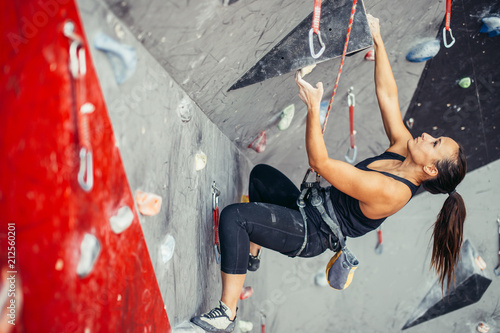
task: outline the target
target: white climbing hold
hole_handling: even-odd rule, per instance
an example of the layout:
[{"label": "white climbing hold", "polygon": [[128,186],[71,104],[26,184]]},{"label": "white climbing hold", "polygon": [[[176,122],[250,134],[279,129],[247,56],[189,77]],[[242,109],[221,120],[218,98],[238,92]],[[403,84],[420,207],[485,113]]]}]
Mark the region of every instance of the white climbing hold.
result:
[{"label": "white climbing hold", "polygon": [[109,220],[111,228],[114,233],[119,234],[125,230],[131,225],[134,218],[134,215],[132,211],[128,205],[124,205],[126,206],[121,207],[116,214],[117,215],[112,216]]},{"label": "white climbing hold", "polygon": [[80,246],[80,258],[78,262],[76,271],[78,276],[82,278],[86,277],[91,272],[96,261],[99,255],[101,247],[99,242],[95,236],[89,233],[85,233]]},{"label": "white climbing hold", "polygon": [[253,327],[253,323],[247,321],[239,320],[239,328],[242,333],[243,331],[243,333],[252,331]]},{"label": "white climbing hold", "polygon": [[162,259],[163,262],[166,263],[172,258],[174,253],[175,247],[175,241],[174,237],[169,234],[168,234],[163,242],[160,247],[160,252]]},{"label": "white climbing hold", "polygon": [[317,286],[323,287],[328,286],[328,282],[326,274],[327,273],[323,270],[315,274],[314,281]]},{"label": "white climbing hold", "polygon": [[177,110],[178,114],[181,119],[182,122],[188,122],[192,119],[193,113],[192,106],[190,102],[187,98],[183,98],[180,102],[177,108]]},{"label": "white climbing hold", "polygon": [[301,69],[300,70],[300,74],[302,78],[306,76],[308,74],[312,72],[312,71],[316,66],[316,64],[312,64],[312,65],[307,66]]},{"label": "white climbing hold", "polygon": [[206,154],[201,151],[195,155],[195,170],[198,171],[204,169],[207,163],[207,158]]},{"label": "white climbing hold", "polygon": [[280,117],[282,118],[278,124],[278,128],[283,131],[287,129],[290,125],[294,116],[295,108],[294,104],[291,104],[285,108],[282,112]]}]

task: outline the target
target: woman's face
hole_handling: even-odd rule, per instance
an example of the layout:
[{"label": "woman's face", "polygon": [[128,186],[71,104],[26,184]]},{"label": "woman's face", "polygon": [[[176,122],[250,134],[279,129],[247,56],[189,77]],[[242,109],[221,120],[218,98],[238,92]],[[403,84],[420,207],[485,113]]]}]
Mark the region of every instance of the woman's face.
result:
[{"label": "woman's face", "polygon": [[408,150],[415,162],[420,165],[425,166],[434,166],[435,162],[444,159],[453,159],[456,157],[459,147],[457,143],[452,139],[448,137],[443,137],[435,138],[425,132],[419,137],[408,141]]}]

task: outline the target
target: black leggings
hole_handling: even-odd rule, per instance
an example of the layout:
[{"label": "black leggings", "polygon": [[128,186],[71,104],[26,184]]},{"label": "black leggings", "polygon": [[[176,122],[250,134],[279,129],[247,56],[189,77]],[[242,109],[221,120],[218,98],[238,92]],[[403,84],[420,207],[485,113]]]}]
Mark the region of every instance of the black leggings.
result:
[{"label": "black leggings", "polygon": [[[250,174],[249,191],[249,197],[250,203],[241,203],[229,205],[221,211],[219,230],[222,261],[221,270],[226,274],[245,274],[247,271],[249,255],[249,241],[262,246],[282,253],[289,256],[295,256],[303,244],[304,238],[304,222],[301,214],[296,204],[300,191],[286,176],[279,171],[267,165],[256,165]],[[328,238],[320,229],[318,223],[308,218],[308,234],[307,245],[299,257],[312,257],[323,253],[328,247]]]}]

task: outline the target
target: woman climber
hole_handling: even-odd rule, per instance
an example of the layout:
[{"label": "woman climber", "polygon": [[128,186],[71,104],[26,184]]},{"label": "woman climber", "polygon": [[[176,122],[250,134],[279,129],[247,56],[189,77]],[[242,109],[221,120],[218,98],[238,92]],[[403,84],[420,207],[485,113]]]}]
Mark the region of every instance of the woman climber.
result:
[{"label": "woman climber", "polygon": [[[449,137],[435,138],[425,133],[414,139],[403,124],[399,106],[397,87],[380,33],[379,20],[367,15],[374,42],[375,54],[375,77],[376,93],[385,131],[390,141],[389,148],[381,155],[367,159],[353,166],[345,162],[329,158],[322,134],[320,122],[320,105],[323,95],[323,87],[321,82],[314,87],[302,79],[298,72],[295,77],[301,100],[307,105],[306,148],[310,166],[327,180],[332,186],[320,190],[323,200],[332,200],[325,207],[330,216],[335,215],[343,235],[347,237],[358,237],[377,228],[389,216],[400,210],[412,197],[420,185],[433,194],[443,193],[448,195],[434,225],[431,264],[439,276],[440,284],[449,283],[454,279],[454,268],[459,255],[462,242],[463,225],[466,215],[463,199],[455,190],[466,174],[466,159],[462,147]],[[265,165],[257,165],[250,174],[249,193],[250,203],[233,204],[223,210],[220,217],[221,272],[223,289],[219,305],[207,313],[191,318],[192,322],[210,332],[231,332],[234,327],[238,300],[244,283],[247,270],[257,270],[261,246],[290,256],[311,257],[319,255],[328,248],[336,251],[334,236],[319,212],[308,201],[304,209],[305,220],[296,204],[300,192],[290,180],[276,169]]]}]

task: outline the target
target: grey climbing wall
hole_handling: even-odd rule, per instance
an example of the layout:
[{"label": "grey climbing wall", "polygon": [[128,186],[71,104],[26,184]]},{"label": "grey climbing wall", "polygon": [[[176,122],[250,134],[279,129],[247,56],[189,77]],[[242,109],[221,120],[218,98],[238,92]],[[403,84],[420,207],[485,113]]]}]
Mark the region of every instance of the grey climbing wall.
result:
[{"label": "grey climbing wall", "polygon": [[[251,86],[228,92],[228,88],[270,50],[312,11],[313,1],[237,1],[226,7],[221,0],[179,1],[144,0],[130,1],[106,0],[78,0],[89,42],[100,30],[138,50],[138,69],[130,80],[119,86],[115,83],[109,62],[101,52],[92,51],[131,187],[161,194],[164,200],[162,212],[154,217],[142,217],[141,221],[171,324],[176,325],[213,306],[219,297],[220,285],[218,266],[214,263],[211,239],[210,184],[214,179],[222,188],[221,207],[236,201],[246,190],[246,179],[252,164],[263,162],[276,166],[298,184],[308,166],[304,147],[305,111],[298,97],[292,72]],[[254,296],[240,303],[239,318],[260,325],[260,311],[267,312],[267,332],[325,332],[334,331],[359,332],[398,332],[436,278],[428,271],[430,227],[445,197],[422,194],[384,224],[384,253],[375,255],[376,234],[372,233],[349,243],[361,262],[351,286],[342,292],[317,287],[312,280],[316,272],[324,269],[331,252],[312,259],[291,259],[269,251],[264,251],[262,267],[258,272],[249,274],[246,284],[254,286]],[[425,64],[407,62],[404,57],[409,48],[421,39],[435,37],[444,17],[445,1],[388,0],[384,1],[365,1],[366,10],[381,19],[382,31],[399,88],[401,110],[404,114],[410,103]],[[353,86],[356,94],[355,125],[359,151],[358,160],[383,151],[388,144],[380,119],[373,86],[373,62],[365,61],[362,52],[347,58],[325,138],[331,157],[342,159],[348,147],[348,112],[346,94],[348,87]],[[498,194],[494,189],[500,186],[498,161],[470,173],[459,189],[467,203],[469,216],[466,225],[466,237],[472,240],[491,271],[496,265]],[[496,327],[495,307],[499,294],[498,282],[495,278],[481,301],[467,308],[411,328],[407,332],[472,332],[481,319]],[[312,82],[324,81],[326,100],[330,97],[339,62],[338,58],[320,64],[306,79]],[[276,128],[281,110],[293,102],[297,113],[290,127],[284,132]],[[158,250],[168,233],[176,238],[174,258],[164,264]],[[263,130],[268,131],[267,149],[259,154],[245,147]],[[194,171],[194,156],[201,150],[209,157],[206,169]]]},{"label": "grey climbing wall", "polygon": [[[97,32],[104,32],[118,41],[132,46],[136,49],[138,61],[135,73],[129,80],[120,85],[116,83],[110,63],[104,54],[91,46],[91,53],[97,71],[132,192],[140,190],[160,195],[163,199],[161,212],[155,216],[139,216],[150,255],[171,324],[175,324],[196,312],[213,304],[217,297],[216,293],[206,290],[220,290],[218,267],[215,263],[213,245],[211,193],[211,185],[214,180],[221,190],[220,203],[222,207],[239,199],[244,190],[245,185],[241,176],[249,173],[249,163],[232,142],[218,129],[160,65],[100,1],[80,1],[79,6],[87,37],[91,44]],[[175,248],[173,258],[165,263],[160,252],[168,234],[175,238]],[[198,172],[195,168],[195,156],[203,152],[207,158],[206,167]]]}]

